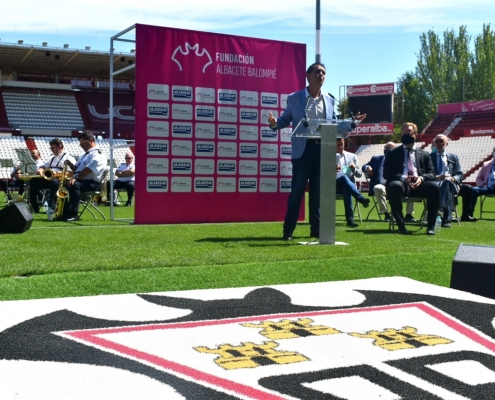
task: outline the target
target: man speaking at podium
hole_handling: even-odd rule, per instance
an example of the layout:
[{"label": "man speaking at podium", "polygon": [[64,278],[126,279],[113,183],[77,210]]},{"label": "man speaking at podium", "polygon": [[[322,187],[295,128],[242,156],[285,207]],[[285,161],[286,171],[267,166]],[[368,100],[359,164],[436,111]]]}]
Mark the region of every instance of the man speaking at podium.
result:
[{"label": "man speaking at podium", "polygon": [[[309,139],[292,136],[292,171],[291,192],[289,196],[283,231],[283,240],[291,240],[293,232],[296,227],[299,213],[307,182],[309,181],[309,213],[310,237],[319,237],[320,165],[320,157],[321,143],[320,139]],[[308,86],[302,90],[290,94],[287,99],[287,107],[281,116],[276,120],[270,112],[268,119],[271,129],[276,130],[285,128],[292,123],[294,130],[302,118],[336,120],[334,109],[334,98],[321,90],[325,80],[326,70],[324,64],[318,62],[309,66],[306,73]],[[367,116],[358,114],[352,119],[339,121],[338,132],[349,132]]]}]

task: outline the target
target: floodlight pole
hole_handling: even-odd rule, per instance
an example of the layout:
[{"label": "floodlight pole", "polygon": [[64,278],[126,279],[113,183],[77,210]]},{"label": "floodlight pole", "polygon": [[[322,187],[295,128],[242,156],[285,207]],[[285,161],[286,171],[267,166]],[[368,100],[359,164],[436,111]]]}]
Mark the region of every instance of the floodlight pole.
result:
[{"label": "floodlight pole", "polygon": [[321,58],[320,37],[320,22],[321,18],[320,13],[320,0],[316,0],[316,33],[315,54],[316,52],[315,62],[319,63],[321,62]]}]

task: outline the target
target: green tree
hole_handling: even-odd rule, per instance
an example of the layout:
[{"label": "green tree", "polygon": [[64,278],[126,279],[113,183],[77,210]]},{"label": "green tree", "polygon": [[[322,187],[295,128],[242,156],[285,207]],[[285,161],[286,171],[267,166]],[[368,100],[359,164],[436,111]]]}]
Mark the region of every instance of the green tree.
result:
[{"label": "green tree", "polygon": [[436,112],[436,106],[434,113],[425,106],[425,102],[428,96],[416,75],[412,71],[408,71],[399,78],[397,95],[398,97],[398,106],[395,111],[395,121],[401,125],[405,122],[414,122],[418,127],[421,131],[433,117]]},{"label": "green tree", "polygon": [[490,24],[483,26],[483,30],[481,34],[477,36],[474,42],[474,53],[471,62],[471,69],[472,77],[469,82],[468,89],[468,100],[475,100],[490,99],[495,97],[495,32],[492,31]]}]

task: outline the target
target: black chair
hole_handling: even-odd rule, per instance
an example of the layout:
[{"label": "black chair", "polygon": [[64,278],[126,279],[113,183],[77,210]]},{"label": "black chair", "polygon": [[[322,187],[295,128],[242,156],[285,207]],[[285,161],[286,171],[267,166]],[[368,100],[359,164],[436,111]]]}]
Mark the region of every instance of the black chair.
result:
[{"label": "black chair", "polygon": [[80,219],[85,210],[88,210],[96,220],[97,218],[93,210],[97,212],[101,215],[104,220],[106,220],[106,218],[102,211],[98,208],[99,202],[95,199],[100,199],[101,203],[101,192],[103,183],[109,171],[107,168],[103,173],[101,178],[95,190],[87,192],[82,192],[81,197],[80,203],[83,207],[78,216]]}]

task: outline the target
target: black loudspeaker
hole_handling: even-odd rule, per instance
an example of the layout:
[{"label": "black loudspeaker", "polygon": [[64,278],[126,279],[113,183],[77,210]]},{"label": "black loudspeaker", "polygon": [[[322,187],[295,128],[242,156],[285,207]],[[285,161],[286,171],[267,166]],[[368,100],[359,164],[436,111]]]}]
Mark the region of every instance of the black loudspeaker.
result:
[{"label": "black loudspeaker", "polygon": [[495,299],[495,247],[485,246],[475,246],[460,244],[452,263],[452,270],[450,287],[452,288]]},{"label": "black loudspeaker", "polygon": [[13,203],[5,207],[0,211],[0,233],[23,233],[30,229],[33,219],[32,215],[24,204],[25,203]]}]

